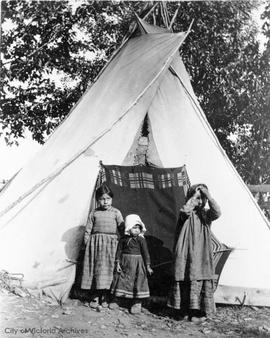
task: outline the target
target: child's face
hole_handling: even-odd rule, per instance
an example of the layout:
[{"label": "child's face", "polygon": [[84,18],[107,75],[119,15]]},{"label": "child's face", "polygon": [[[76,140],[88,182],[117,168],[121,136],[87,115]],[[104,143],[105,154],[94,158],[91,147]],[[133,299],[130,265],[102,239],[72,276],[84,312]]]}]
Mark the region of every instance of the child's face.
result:
[{"label": "child's face", "polygon": [[130,232],[131,236],[135,236],[134,237],[139,235],[141,232],[141,226],[137,224],[133,226],[130,230]]},{"label": "child's face", "polygon": [[109,209],[109,208],[112,204],[112,198],[107,194],[103,194],[98,200],[98,202],[101,208],[105,210]]},{"label": "child's face", "polygon": [[196,192],[194,196],[194,200],[197,206],[195,207],[199,209],[204,208],[204,207],[206,203],[206,198],[203,196],[202,195],[200,191],[199,190],[197,191]]}]

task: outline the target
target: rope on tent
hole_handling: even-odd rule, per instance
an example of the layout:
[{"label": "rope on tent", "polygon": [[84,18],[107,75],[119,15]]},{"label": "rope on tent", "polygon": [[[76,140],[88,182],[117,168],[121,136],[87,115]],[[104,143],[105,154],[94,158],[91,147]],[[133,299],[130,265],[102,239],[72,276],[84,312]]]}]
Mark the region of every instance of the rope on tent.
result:
[{"label": "rope on tent", "polygon": [[117,123],[121,121],[138,102],[143,96],[147,91],[160,76],[170,63],[174,55],[178,50],[180,46],[184,41],[187,36],[188,32],[182,37],[183,33],[178,33],[178,37],[181,34],[182,39],[177,46],[171,53],[166,60],[161,68],[151,81],[147,85],[130,105],[121,115],[118,119],[111,124],[108,128],[104,130],[91,141],[88,145],[83,148],[68,161],[64,163],[61,167],[57,169],[51,174],[45,178],[41,180],[26,192],[22,195],[0,212],[0,219],[4,215],[10,210],[25,199],[27,197],[44,184],[50,182],[58,176],[71,164],[78,158],[83,154],[92,146],[111,130]]}]

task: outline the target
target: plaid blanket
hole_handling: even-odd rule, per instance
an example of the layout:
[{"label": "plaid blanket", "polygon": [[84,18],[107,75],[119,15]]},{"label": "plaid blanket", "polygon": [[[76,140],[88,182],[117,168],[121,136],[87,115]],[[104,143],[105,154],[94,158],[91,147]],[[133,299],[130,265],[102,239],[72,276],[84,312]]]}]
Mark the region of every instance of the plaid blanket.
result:
[{"label": "plaid blanket", "polygon": [[[139,166],[103,166],[100,174],[99,185],[105,182],[114,191],[113,205],[121,211],[124,217],[129,214],[138,214],[146,226],[147,230],[146,237],[150,243],[150,251],[152,246],[164,246],[171,251],[180,207],[184,204],[185,196],[190,184],[185,166],[177,168],[158,168]],[[152,265],[161,263],[160,257],[152,257]],[[157,256],[153,253],[152,256]]]}]

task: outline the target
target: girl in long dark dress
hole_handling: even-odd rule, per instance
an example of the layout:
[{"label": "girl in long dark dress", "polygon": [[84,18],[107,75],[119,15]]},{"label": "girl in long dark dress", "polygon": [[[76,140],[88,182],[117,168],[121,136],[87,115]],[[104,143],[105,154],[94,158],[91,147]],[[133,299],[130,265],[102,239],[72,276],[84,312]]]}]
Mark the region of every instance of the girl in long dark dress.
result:
[{"label": "girl in long dark dress", "polygon": [[[168,302],[168,306],[177,310],[181,316],[189,315],[191,321],[198,321],[198,318],[203,318],[215,312],[214,293],[214,269],[210,230],[211,222],[217,219],[221,214],[219,206],[212,197],[206,185],[204,184],[198,184],[190,187],[187,195],[187,199],[186,203],[180,211],[175,237],[174,254],[174,270],[173,268],[174,281]],[[209,209],[205,209],[205,205],[208,200]]]},{"label": "girl in long dark dress", "polygon": [[[133,214],[127,216],[125,220],[125,236],[121,238],[118,244],[116,255],[116,273],[115,273],[111,291],[114,297],[124,297],[132,300],[130,311],[133,314],[141,312],[141,300],[150,296],[148,283],[147,274],[152,274],[153,272],[150,266],[150,258],[146,241],[143,235],[146,230],[145,226],[138,215]],[[116,302],[112,302],[109,308],[116,308]]]}]

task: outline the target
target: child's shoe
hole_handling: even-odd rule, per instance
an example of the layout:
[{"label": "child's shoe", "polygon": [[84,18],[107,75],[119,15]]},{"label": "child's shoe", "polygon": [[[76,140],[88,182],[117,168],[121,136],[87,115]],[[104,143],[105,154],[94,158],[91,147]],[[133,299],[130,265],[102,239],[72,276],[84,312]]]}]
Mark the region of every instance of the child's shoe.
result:
[{"label": "child's shoe", "polygon": [[84,303],[83,301],[83,306],[87,307],[91,307],[90,306],[89,302],[85,301]]},{"label": "child's shoe", "polygon": [[191,317],[190,321],[191,319],[191,323],[192,322],[196,324],[200,324],[204,322],[205,320],[206,322],[206,317]]},{"label": "child's shoe", "polygon": [[136,314],[141,313],[141,302],[136,302],[131,306],[130,313],[132,314]]},{"label": "child's shoe", "polygon": [[[189,316],[186,314],[187,315],[181,314],[177,314],[175,317],[176,320],[181,321],[188,321],[189,320]],[[194,316],[193,318],[195,318]]]},{"label": "child's shoe", "polygon": [[101,297],[101,304],[102,308],[108,308],[108,305],[107,296],[103,294]]},{"label": "child's shoe", "polygon": [[188,321],[190,319],[188,313],[184,311],[180,310],[174,310],[173,315],[174,319],[180,321]]},{"label": "child's shoe", "polygon": [[205,313],[201,311],[195,309],[190,311],[190,321],[196,324],[200,324],[204,322],[206,320]]},{"label": "child's shoe", "polygon": [[99,299],[100,298],[96,297],[94,298],[90,301],[89,305],[91,308],[96,309],[99,305]]},{"label": "child's shoe", "polygon": [[112,297],[109,303],[109,309],[114,310],[119,308],[118,301],[117,297]]}]

